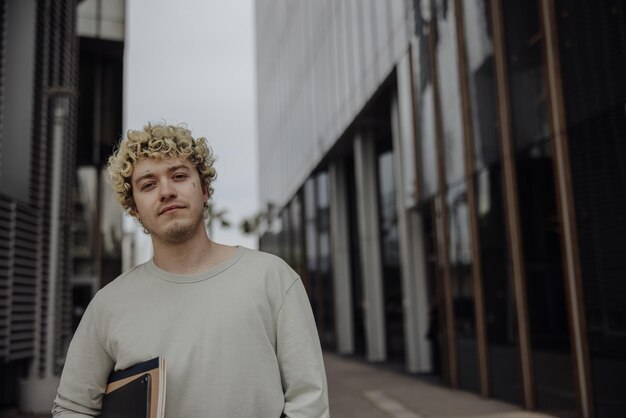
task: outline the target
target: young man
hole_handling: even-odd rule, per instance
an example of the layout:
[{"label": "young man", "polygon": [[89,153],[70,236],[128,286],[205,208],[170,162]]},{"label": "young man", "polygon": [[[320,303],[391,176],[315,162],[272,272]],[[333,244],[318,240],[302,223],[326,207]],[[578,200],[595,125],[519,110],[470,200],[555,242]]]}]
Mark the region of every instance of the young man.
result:
[{"label": "young man", "polygon": [[53,410],[53,416],[86,417],[99,415],[103,393],[110,373],[159,356],[167,360],[166,416],[178,418],[216,417],[328,417],[327,386],[319,340],[307,296],[298,276],[284,261],[274,256],[242,247],[231,247],[215,243],[208,238],[204,225],[204,215],[215,177],[214,158],[204,138],[194,139],[188,130],[179,126],[147,125],[143,131],[130,131],[110,160],[108,167],[114,192],[121,204],[151,236],[154,249],[153,259],[126,272],[97,293],[85,313],[70,346]]}]

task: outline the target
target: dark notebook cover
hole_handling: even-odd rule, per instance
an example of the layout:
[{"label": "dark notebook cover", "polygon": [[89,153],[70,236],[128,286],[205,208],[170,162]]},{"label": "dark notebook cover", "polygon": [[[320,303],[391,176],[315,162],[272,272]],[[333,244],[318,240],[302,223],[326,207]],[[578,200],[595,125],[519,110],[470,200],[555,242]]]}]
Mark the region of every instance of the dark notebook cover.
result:
[{"label": "dark notebook cover", "polygon": [[155,358],[150,360],[140,363],[123,370],[112,372],[109,377],[102,405],[102,418],[155,418],[162,417],[164,412],[165,378],[165,360],[161,358]]},{"label": "dark notebook cover", "polygon": [[150,393],[150,375],[146,373],[115,390],[104,395],[101,416],[103,418],[148,418]]}]

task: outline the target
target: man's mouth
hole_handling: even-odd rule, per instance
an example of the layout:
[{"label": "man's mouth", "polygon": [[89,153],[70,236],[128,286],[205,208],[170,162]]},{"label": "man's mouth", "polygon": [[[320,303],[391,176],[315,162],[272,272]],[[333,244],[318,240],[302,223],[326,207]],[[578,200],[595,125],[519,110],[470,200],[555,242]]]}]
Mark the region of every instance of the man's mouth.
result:
[{"label": "man's mouth", "polygon": [[184,206],[180,205],[169,205],[171,206],[166,206],[166,207],[160,210],[159,215],[161,215],[177,209],[184,208]]}]

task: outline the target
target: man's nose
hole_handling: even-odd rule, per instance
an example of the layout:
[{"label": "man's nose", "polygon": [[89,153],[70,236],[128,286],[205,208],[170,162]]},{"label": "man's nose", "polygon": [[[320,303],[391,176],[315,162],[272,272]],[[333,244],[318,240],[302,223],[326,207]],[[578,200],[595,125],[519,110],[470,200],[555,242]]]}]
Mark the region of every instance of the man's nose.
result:
[{"label": "man's nose", "polygon": [[172,184],[168,181],[162,181],[162,183],[160,189],[160,199],[161,201],[165,201],[176,197],[176,191]]}]

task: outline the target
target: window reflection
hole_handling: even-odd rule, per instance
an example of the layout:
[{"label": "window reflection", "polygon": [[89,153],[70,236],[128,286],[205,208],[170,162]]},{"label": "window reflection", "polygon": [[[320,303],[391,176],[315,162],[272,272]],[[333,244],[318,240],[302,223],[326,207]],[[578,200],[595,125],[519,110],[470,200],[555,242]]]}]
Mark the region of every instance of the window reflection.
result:
[{"label": "window reflection", "polygon": [[391,150],[380,153],[378,160],[378,183],[381,253],[383,272],[386,334],[388,359],[393,362],[404,363],[404,312],[402,300],[402,286],[399,262],[397,216],[395,195],[396,191],[393,176],[393,155]]},{"label": "window reflection", "polygon": [[289,207],[291,226],[292,258],[291,264],[295,271],[302,276],[303,260],[302,235],[302,227],[303,225],[301,211],[302,211],[300,193],[297,193],[292,200]]},{"label": "window reflection", "polygon": [[538,408],[555,411],[562,415],[576,415],[576,402],[574,393],[568,320],[565,299],[561,252],[560,222],[557,213],[551,140],[549,132],[544,76],[542,37],[539,25],[538,2],[503,2],[506,49],[514,141],[516,152],[515,159],[520,220],[523,246],[526,291],[536,397]]},{"label": "window reflection", "polygon": [[473,148],[474,178],[480,263],[483,287],[486,334],[487,340],[490,390],[494,397],[521,404],[522,398],[519,352],[513,281],[505,224],[502,176],[498,126],[498,116],[491,21],[490,1],[481,0],[467,0],[460,3],[463,7],[463,22],[471,116]]},{"label": "window reflection", "polygon": [[461,387],[478,391],[479,387],[474,309],[474,297],[472,271],[472,257],[471,242],[469,234],[470,230],[466,183],[462,183],[448,190],[447,194],[448,220],[448,228],[449,260],[455,323],[456,330],[459,378],[459,383]]},{"label": "window reflection", "polygon": [[319,277],[318,285],[322,288],[318,294],[322,304],[318,308],[321,313],[321,318],[322,332],[321,336],[322,344],[327,348],[333,348],[335,343],[334,320],[333,290],[331,270],[330,231],[329,185],[329,174],[325,171],[317,175],[317,224],[319,251],[318,269]]},{"label": "window reflection", "polygon": [[451,185],[461,181],[465,174],[465,164],[460,95],[458,54],[456,41],[455,2],[436,2],[436,24],[437,36],[436,53],[439,87],[439,93],[441,105],[440,111],[443,133],[443,141],[445,148],[445,168],[446,184]]},{"label": "window reflection", "polygon": [[622,418],[626,409],[624,390],[626,386],[626,307],[623,296],[626,292],[623,268],[626,251],[626,224],[624,216],[626,212],[626,104],[626,33],[626,10],[624,1],[591,2],[555,0],[562,72],[563,94],[567,120],[567,132],[581,270],[584,305],[586,320],[594,404],[595,418]]},{"label": "window reflection", "polygon": [[474,169],[478,171],[500,160],[500,150],[498,140],[498,129],[496,99],[496,83],[495,79],[493,51],[489,4],[484,0],[468,0],[461,3],[463,7],[464,33],[466,57],[468,68],[468,81],[472,119],[472,132],[474,147]]},{"label": "window reflection", "polygon": [[437,171],[436,144],[433,85],[431,70],[431,62],[429,54],[429,37],[432,36],[429,31],[428,17],[422,15],[422,10],[418,5],[415,9],[416,28],[417,40],[413,47],[412,61],[413,77],[413,89],[416,102],[415,106],[418,134],[417,148],[419,157],[418,164],[421,199],[426,199],[434,195],[437,190]]},{"label": "window reflection", "polygon": [[313,312],[316,319],[319,323],[317,304],[318,279],[317,275],[318,269],[318,249],[317,242],[315,184],[314,178],[309,178],[305,183],[304,187],[305,201],[305,224],[306,246],[306,265],[309,288],[307,289]]}]

